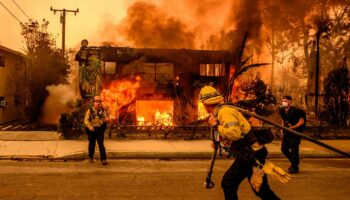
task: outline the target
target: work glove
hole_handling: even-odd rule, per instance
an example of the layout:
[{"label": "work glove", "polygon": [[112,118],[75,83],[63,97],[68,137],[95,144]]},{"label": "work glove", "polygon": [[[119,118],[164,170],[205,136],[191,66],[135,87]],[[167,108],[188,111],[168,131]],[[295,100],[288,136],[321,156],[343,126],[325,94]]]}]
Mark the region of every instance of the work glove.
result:
[{"label": "work glove", "polygon": [[267,160],[266,160],[264,165],[263,166],[262,170],[267,174],[271,175],[279,180],[280,182],[285,184],[291,180],[291,175],[283,170],[279,167],[275,166],[271,161]]},{"label": "work glove", "polygon": [[253,167],[253,172],[252,176],[250,180],[250,184],[252,188],[253,188],[255,192],[259,192],[261,186],[263,181],[264,174],[265,174],[263,170],[258,167]]}]

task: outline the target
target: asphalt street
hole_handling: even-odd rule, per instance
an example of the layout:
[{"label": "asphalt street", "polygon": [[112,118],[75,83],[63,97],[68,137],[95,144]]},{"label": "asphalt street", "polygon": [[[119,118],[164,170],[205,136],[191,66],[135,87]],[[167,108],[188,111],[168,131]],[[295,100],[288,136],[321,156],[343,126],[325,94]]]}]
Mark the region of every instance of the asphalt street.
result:
[{"label": "asphalt street", "polygon": [[[99,162],[91,163],[84,161],[77,162],[23,161],[12,161],[6,160],[0,161],[0,199],[4,200],[49,199],[69,199],[73,200],[90,199],[148,199],[162,200],[171,199],[201,199],[206,200],[223,199],[223,194],[219,184],[222,176],[233,160],[218,160],[214,170],[213,179],[216,185],[212,190],[205,189],[203,185],[210,160],[111,160],[107,166],[102,166]],[[303,159],[300,173],[293,176],[293,180],[284,186],[272,177],[268,177],[272,189],[283,199],[290,200],[294,199],[303,200],[315,199],[320,200],[327,200],[331,199],[346,200],[350,195],[350,159]],[[239,189],[239,197],[244,200],[257,199],[251,190],[247,181],[244,181]],[[283,168],[287,168],[288,164],[285,159],[273,159],[272,161]]]}]

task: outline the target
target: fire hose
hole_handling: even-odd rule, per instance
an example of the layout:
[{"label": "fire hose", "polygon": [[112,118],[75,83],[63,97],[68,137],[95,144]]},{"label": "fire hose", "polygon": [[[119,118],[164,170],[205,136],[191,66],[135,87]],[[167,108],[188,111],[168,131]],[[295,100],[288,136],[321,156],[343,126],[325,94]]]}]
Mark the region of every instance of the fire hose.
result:
[{"label": "fire hose", "polygon": [[217,132],[217,126],[213,127],[212,126],[210,130],[211,132],[211,137],[214,147],[213,153],[212,155],[211,162],[207,176],[204,184],[205,188],[210,189],[214,187],[214,183],[211,179],[212,174],[214,165],[215,163],[217,152],[219,148],[220,143],[216,140]]},{"label": "fire hose", "polygon": [[[242,114],[250,116],[260,120],[273,126],[281,129],[307,140],[316,144],[323,147],[340,154],[346,157],[350,158],[350,154],[341,150],[314,139],[308,136],[298,132],[294,130],[283,126],[277,123],[259,115],[250,112],[244,109],[235,106],[231,106],[233,107],[242,113]],[[214,184],[211,179],[212,174],[217,152],[219,148],[219,142],[215,140],[217,132],[216,131],[215,127],[211,127],[211,138],[213,142],[214,146],[214,149],[213,154],[211,159],[211,163],[209,169],[206,179],[205,183],[205,187],[208,189],[214,188]]]}]

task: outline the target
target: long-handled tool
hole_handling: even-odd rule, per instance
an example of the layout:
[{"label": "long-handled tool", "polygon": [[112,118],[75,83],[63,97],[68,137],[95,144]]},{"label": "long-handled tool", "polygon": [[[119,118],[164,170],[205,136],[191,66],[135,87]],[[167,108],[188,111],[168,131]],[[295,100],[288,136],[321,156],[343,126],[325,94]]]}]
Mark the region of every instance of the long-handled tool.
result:
[{"label": "long-handled tool", "polygon": [[205,188],[209,189],[213,188],[215,184],[214,183],[211,179],[212,174],[213,172],[213,168],[215,163],[217,152],[219,148],[220,143],[216,140],[217,136],[217,128],[215,127],[211,127],[211,138],[213,142],[214,148],[213,154],[212,155],[211,162],[208,173],[206,179],[204,183]]},{"label": "long-handled tool", "polygon": [[292,134],[300,137],[316,144],[323,147],[342,155],[346,157],[350,158],[350,154],[349,153],[336,148],[332,146],[326,144],[310,137],[306,135],[289,128],[285,127],[280,124],[268,119],[264,117],[248,111],[239,107],[233,105],[233,107],[239,111],[243,114],[248,115],[255,118],[267,123],[273,126],[286,131]]}]

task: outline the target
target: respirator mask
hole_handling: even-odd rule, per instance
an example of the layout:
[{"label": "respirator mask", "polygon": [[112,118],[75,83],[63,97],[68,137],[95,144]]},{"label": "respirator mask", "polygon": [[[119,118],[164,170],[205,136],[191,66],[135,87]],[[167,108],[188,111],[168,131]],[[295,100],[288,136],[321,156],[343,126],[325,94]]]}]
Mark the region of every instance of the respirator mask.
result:
[{"label": "respirator mask", "polygon": [[286,108],[290,105],[289,104],[288,102],[281,102],[283,103],[279,106],[282,108]]}]

